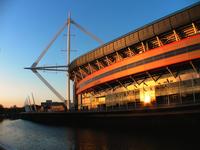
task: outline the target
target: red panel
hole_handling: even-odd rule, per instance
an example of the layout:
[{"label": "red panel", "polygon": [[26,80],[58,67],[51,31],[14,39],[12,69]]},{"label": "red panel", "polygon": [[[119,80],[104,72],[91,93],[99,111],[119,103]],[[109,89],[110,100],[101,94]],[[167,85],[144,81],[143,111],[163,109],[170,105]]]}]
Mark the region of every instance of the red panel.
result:
[{"label": "red panel", "polygon": [[119,72],[105,77],[100,79],[96,80],[95,81],[88,84],[82,88],[80,88],[77,90],[77,94],[78,94],[87,89],[103,83],[110,81],[126,76],[142,72],[149,70],[150,70],[166,66],[173,64],[174,64],[187,61],[194,59],[200,58],[200,50],[198,51],[192,52],[180,55],[179,55],[165,59],[160,60],[150,63],[136,67]]},{"label": "red panel", "polygon": [[184,39],[180,41],[174,42],[167,45],[150,50],[132,57],[127,58],[121,61],[114,64],[108,66],[89,75],[79,82],[77,85],[78,86],[82,83],[89,79],[93,78],[101,74],[114,69],[131,63],[136,62],[140,60],[145,59],[149,57],[155,56],[160,54],[175,50],[176,49],[192,45],[199,43],[200,43],[200,35],[195,35],[197,36],[194,36]]},{"label": "red panel", "polygon": [[[131,63],[136,62],[143,59],[154,56],[181,48],[199,43],[200,43],[200,35],[195,35],[195,36],[184,39],[180,41],[175,42],[161,47],[151,50],[148,51],[144,53],[125,59],[124,60],[111,65],[93,73],[94,74],[89,75],[78,83],[76,86],[77,88],[84,82],[99,75],[117,68]],[[125,76],[126,76],[129,74],[133,74],[141,72],[141,71],[153,69],[158,67],[160,67],[156,65],[163,65],[161,66],[167,65],[166,63],[175,64],[175,63],[189,60],[194,59],[195,59],[195,57],[199,58],[200,52],[199,51],[190,53],[189,57],[188,54],[184,54],[172,57],[162,60],[157,61],[140,66],[136,67],[120,72],[113,74],[102,79],[97,80],[89,84],[82,88],[77,91],[79,93],[84,90],[93,86],[112,80]],[[197,55],[193,57],[192,54],[194,53]],[[179,58],[181,55],[181,61],[180,58]],[[136,70],[137,70],[137,72],[133,71]],[[165,63],[165,61],[166,61],[168,62]],[[152,64],[156,63],[155,64],[155,65]],[[170,59],[173,58],[172,60]],[[148,65],[151,64],[150,66]],[[191,58],[190,56],[191,54]]]}]

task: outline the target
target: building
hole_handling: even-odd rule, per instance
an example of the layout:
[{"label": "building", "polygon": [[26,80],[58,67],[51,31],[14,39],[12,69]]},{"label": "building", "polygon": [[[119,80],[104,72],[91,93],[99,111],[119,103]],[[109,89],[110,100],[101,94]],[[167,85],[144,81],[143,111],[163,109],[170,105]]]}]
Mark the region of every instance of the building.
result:
[{"label": "building", "polygon": [[74,81],[75,101],[75,106],[79,109],[96,109],[133,108],[148,106],[160,107],[162,106],[200,103],[200,30],[200,3],[196,4],[162,18],[124,35],[93,50],[79,57],[72,61],[69,67],[70,79]]},{"label": "building", "polygon": [[65,106],[63,102],[54,102],[51,100],[46,100],[46,102],[42,102],[41,105],[41,106],[43,110],[41,111],[50,112],[61,112],[65,111],[66,107],[65,109]]}]

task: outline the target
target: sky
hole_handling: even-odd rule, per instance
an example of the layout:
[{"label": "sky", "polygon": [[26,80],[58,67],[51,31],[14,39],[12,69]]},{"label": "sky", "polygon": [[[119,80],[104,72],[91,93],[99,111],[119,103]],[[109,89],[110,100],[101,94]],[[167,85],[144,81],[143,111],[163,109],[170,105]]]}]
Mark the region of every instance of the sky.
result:
[{"label": "sky", "polygon": [[[142,26],[167,15],[199,1],[197,0],[129,0],[0,0],[0,104],[2,104],[6,107],[10,107],[16,105],[20,107],[24,105],[25,99],[33,93],[37,104],[48,99],[58,101],[60,100],[29,70],[25,70],[22,68],[31,66],[59,29],[64,23],[66,21],[68,12],[71,11],[72,19],[94,34],[106,43],[118,37]],[[66,34],[67,30],[65,29],[52,46],[39,65],[65,65],[67,56],[66,52],[62,50],[66,50]],[[99,46],[99,44],[95,41],[77,29],[76,27],[72,26],[71,31],[71,49],[74,50],[71,54],[71,60]],[[66,73],[58,73],[40,72],[62,95],[66,97]]]}]

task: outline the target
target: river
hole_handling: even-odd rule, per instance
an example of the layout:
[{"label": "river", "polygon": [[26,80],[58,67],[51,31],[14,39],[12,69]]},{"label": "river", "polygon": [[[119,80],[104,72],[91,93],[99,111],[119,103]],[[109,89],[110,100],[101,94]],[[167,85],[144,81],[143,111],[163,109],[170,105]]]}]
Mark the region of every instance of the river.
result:
[{"label": "river", "polygon": [[60,126],[59,127],[53,126],[49,126],[35,123],[28,121],[17,119],[19,120],[5,120],[0,120],[0,145],[10,150],[162,150],[193,149],[198,146],[199,141],[195,134],[199,135],[198,133],[193,131],[188,136],[184,131],[175,133],[174,131],[170,133],[170,131],[162,133],[158,133],[154,131],[143,133],[145,132],[135,132],[134,129],[130,129],[130,132],[126,131],[118,131],[110,129],[109,130],[99,129],[79,128],[75,128]]}]

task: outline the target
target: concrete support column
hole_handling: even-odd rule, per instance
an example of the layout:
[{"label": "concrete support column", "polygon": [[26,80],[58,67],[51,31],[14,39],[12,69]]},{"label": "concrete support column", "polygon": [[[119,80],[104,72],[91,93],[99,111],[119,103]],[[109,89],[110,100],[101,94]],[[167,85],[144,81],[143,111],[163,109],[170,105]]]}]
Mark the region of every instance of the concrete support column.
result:
[{"label": "concrete support column", "polygon": [[[170,92],[169,92],[170,88],[169,85],[167,87],[168,88],[168,96],[167,97],[168,99],[167,100],[167,104],[170,105],[170,98],[169,98],[169,94]],[[168,83],[169,84],[169,83]]]},{"label": "concrete support column", "polygon": [[182,105],[182,99],[181,86],[181,80],[180,75],[178,76],[179,80],[179,91],[180,101]]},{"label": "concrete support column", "polygon": [[78,94],[78,110],[81,110],[82,106],[82,94]]},{"label": "concrete support column", "polygon": [[195,90],[194,83],[194,76],[192,74],[192,88],[193,98],[193,102],[196,103],[195,91],[193,90]]}]

